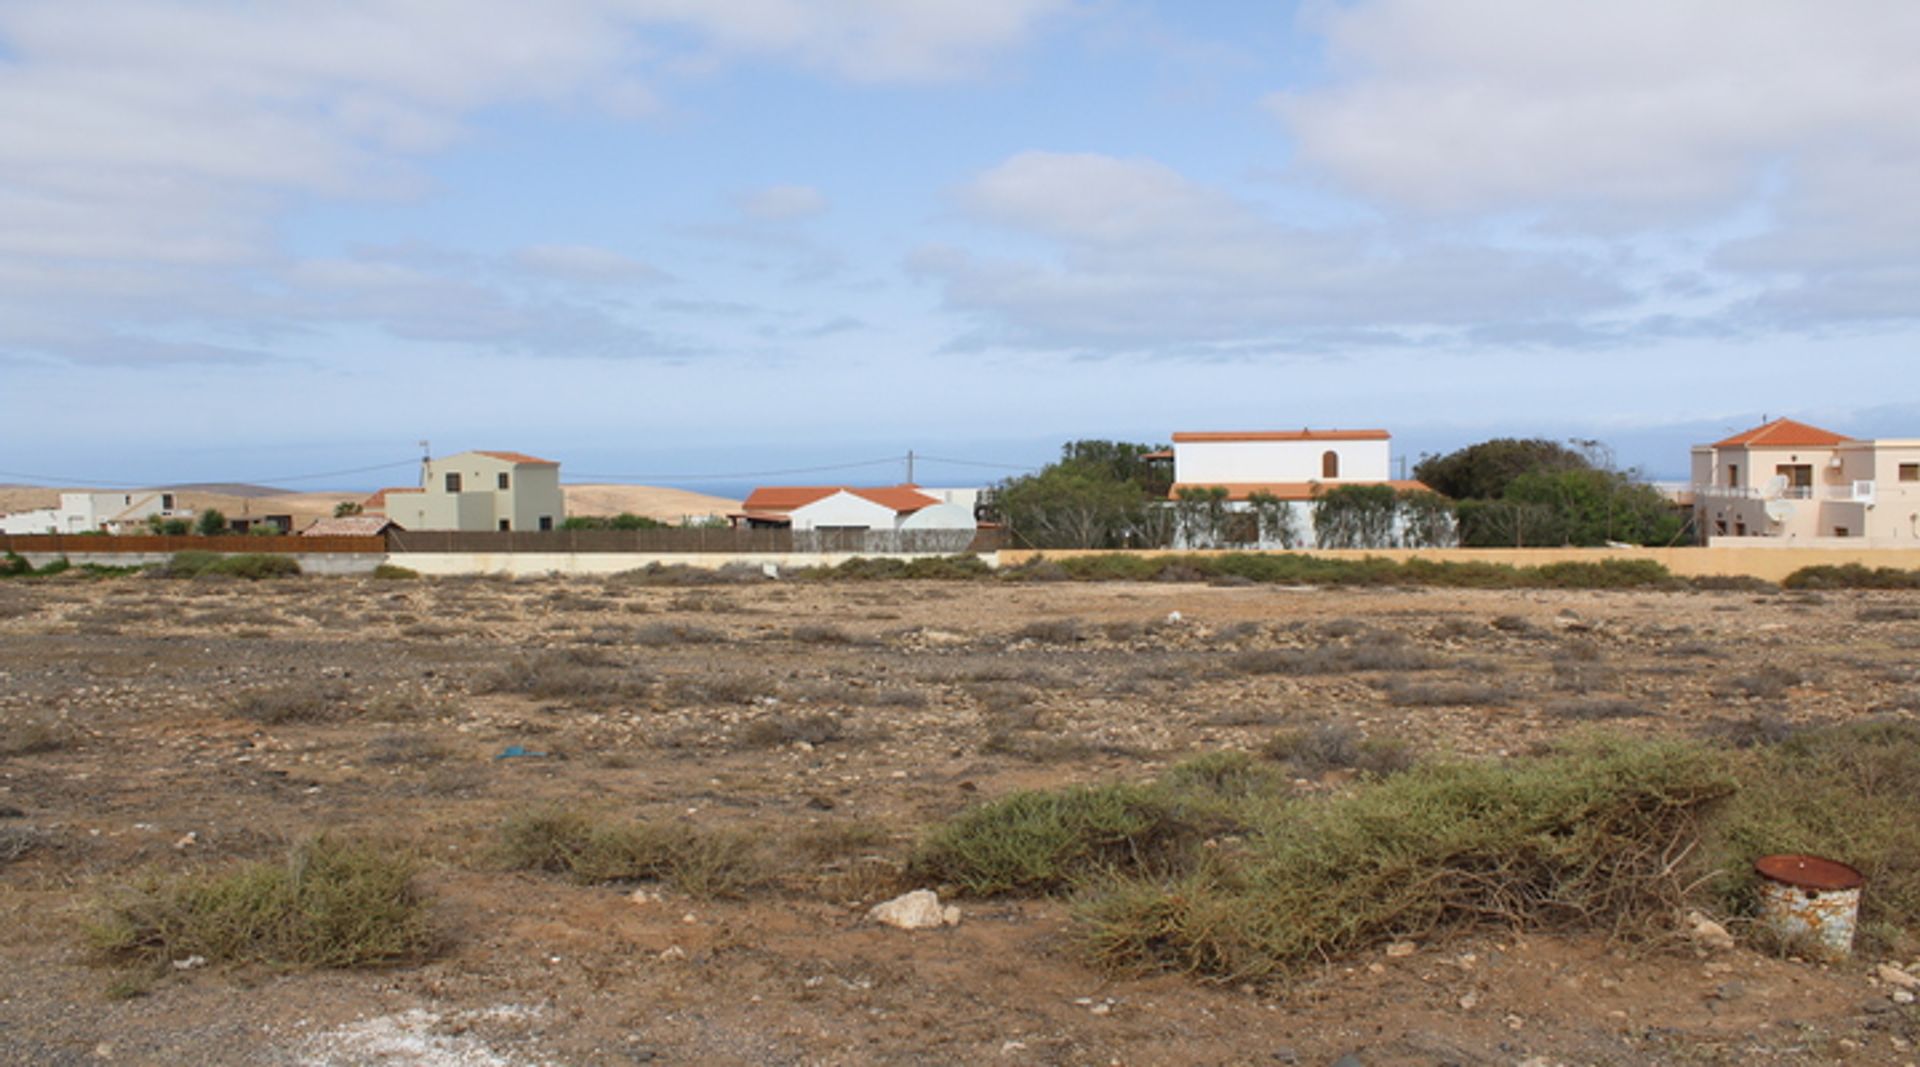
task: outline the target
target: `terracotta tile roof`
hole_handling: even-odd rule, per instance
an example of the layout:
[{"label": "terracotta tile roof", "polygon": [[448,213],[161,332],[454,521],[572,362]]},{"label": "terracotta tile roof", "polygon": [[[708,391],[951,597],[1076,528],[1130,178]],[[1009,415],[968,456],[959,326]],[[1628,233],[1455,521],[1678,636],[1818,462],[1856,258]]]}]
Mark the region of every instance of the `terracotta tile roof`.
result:
[{"label": "terracotta tile roof", "polygon": [[476,450],[476,454],[515,464],[540,465],[558,466],[557,461],[548,460],[513,451],[498,451]]},{"label": "terracotta tile roof", "polygon": [[1747,447],[1821,447],[1838,445],[1852,440],[1842,435],[1782,417],[1716,443],[1714,448]]},{"label": "terracotta tile roof", "polygon": [[333,536],[377,536],[390,528],[399,529],[398,525],[385,517],[372,515],[320,518],[301,532],[301,536],[310,537]]},{"label": "terracotta tile roof", "polygon": [[1337,429],[1319,430],[1303,429],[1298,431],[1229,431],[1207,432],[1175,432],[1171,439],[1176,443],[1346,440],[1390,440],[1388,431],[1376,429],[1343,430]]},{"label": "terracotta tile roof", "polygon": [[1228,483],[1221,484],[1177,483],[1170,489],[1168,499],[1175,499],[1180,489],[1187,488],[1226,488],[1230,500],[1242,502],[1255,493],[1264,491],[1284,501],[1311,501],[1319,492],[1345,485],[1386,485],[1401,491],[1433,491],[1430,487],[1416,480],[1390,480],[1383,482],[1365,482],[1353,481],[1331,482]]},{"label": "terracotta tile roof", "polygon": [[364,511],[380,511],[385,508],[388,495],[396,493],[414,493],[425,491],[414,487],[388,487],[378,491],[361,503]]},{"label": "terracotta tile roof", "polygon": [[756,488],[741,505],[744,513],[788,512],[826,498],[836,493],[845,492],[888,508],[898,513],[909,513],[940,503],[937,499],[921,492],[911,484],[891,487],[866,488],[842,486],[806,487],[782,486]]}]

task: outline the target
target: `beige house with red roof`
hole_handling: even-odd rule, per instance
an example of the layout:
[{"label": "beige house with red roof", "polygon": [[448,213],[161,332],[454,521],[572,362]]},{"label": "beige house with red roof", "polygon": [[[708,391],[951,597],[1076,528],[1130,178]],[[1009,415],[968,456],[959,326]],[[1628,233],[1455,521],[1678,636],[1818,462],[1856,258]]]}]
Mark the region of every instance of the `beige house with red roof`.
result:
[{"label": "beige house with red roof", "polygon": [[366,513],[381,514],[405,530],[532,531],[556,529],[565,518],[565,502],[559,479],[559,463],[511,451],[469,451],[442,458],[423,461],[421,488],[384,488],[364,505]]},{"label": "beige house with red roof", "polygon": [[1765,543],[1844,541],[1850,545],[1920,546],[1920,439],[1857,439],[1782,417],[1713,444],[1692,448],[1692,481],[1696,522],[1710,544],[1727,540],[1766,539]]},{"label": "beige house with red roof", "polygon": [[1183,489],[1225,489],[1230,513],[1249,514],[1255,497],[1271,497],[1285,504],[1287,532],[1263,529],[1260,522],[1229,523],[1223,544],[1195,544],[1185,530],[1175,534],[1178,547],[1314,547],[1318,540],[1312,524],[1312,500],[1327,489],[1350,485],[1384,485],[1398,490],[1429,491],[1423,483],[1391,477],[1391,434],[1381,429],[1304,429],[1296,431],[1233,431],[1177,432],[1172,435],[1173,484],[1168,498],[1177,500]]}]

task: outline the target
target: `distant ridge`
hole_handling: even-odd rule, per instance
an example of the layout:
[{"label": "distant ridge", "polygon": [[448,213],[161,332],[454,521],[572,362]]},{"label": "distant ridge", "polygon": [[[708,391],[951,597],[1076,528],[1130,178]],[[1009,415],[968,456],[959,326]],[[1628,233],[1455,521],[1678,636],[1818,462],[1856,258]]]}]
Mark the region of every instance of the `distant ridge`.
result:
[{"label": "distant ridge", "polygon": [[191,492],[225,496],[251,498],[292,495],[298,491],[245,483],[179,483],[170,485],[149,487],[178,492]]}]

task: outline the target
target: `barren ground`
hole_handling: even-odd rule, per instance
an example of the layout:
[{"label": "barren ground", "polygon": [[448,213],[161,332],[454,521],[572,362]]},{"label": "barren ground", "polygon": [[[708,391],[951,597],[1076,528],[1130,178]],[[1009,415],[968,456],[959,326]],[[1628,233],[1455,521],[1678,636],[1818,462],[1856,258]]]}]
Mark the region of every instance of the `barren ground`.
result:
[{"label": "barren ground", "polygon": [[[1738,950],[1717,954],[1502,932],[1418,945],[1413,955],[1334,961],[1281,987],[1222,987],[1175,975],[1120,979],[1088,968],[1076,954],[1066,902],[963,900],[959,927],[911,934],[868,923],[866,906],[904,889],[899,864],[924,829],[968,804],[1023,788],[1150,776],[1179,759],[1222,748],[1257,748],[1280,729],[1341,720],[1425,752],[1485,757],[1524,752],[1581,725],[1583,703],[1612,697],[1613,729],[1689,734],[1760,715],[1827,722],[1920,709],[1916,601],[1883,594],[1615,593],[1306,590],[1176,584],[800,583],[666,587],[614,581],[128,580],[0,583],[0,720],[43,741],[0,757],[0,827],[26,850],[0,868],[0,1062],[29,1064],[1327,1064],[1349,1054],[1361,1064],[1913,1063],[1920,1021],[1871,979],[1872,960],[1825,967]],[[169,973],[133,997],[109,997],[117,975],[86,954],[80,926],[99,897],[144,875],[277,856],[288,841],[325,831],[369,837],[418,853],[446,949],[431,961],[387,970],[303,973],[211,966]],[[761,833],[781,877],[742,900],[629,899],[634,886],[586,887],[489,864],[485,852],[502,817],[550,801]],[[1231,666],[1242,651],[1367,639],[1394,631],[1453,664],[1421,676],[1248,674]],[[582,667],[576,693],[544,699],[490,690],[489,679],[558,654]],[[249,692],[315,696],[326,712],[269,725],[235,711]],[[1430,707],[1414,682],[1475,700]],[[1301,791],[1340,788],[1338,780],[1300,780]],[[542,756],[496,759],[515,744]]]}]

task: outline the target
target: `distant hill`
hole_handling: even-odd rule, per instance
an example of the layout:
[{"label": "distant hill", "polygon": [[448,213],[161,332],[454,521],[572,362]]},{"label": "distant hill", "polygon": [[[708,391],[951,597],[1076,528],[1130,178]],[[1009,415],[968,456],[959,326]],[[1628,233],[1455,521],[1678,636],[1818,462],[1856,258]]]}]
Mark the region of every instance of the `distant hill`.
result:
[{"label": "distant hill", "polygon": [[243,483],[183,483],[171,485],[153,487],[181,493],[195,493],[230,497],[251,498],[303,495],[286,489]]}]

